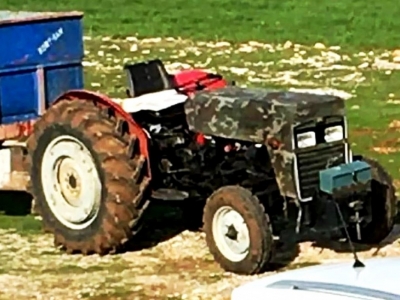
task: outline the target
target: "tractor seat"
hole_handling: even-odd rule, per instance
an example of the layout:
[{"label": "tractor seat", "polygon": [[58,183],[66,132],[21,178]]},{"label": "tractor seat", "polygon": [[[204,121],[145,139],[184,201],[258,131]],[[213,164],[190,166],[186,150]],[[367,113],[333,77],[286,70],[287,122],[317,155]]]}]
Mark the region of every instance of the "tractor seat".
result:
[{"label": "tractor seat", "polygon": [[128,99],[113,99],[121,105],[124,110],[130,113],[134,113],[143,110],[158,111],[186,101],[187,96],[174,89],[173,78],[166,70],[164,65],[161,60],[158,59],[149,61],[131,64],[126,64],[124,68],[127,74],[129,90],[127,91]]},{"label": "tractor seat", "polygon": [[128,85],[127,96],[133,98],[138,97],[143,95],[162,91],[167,90],[174,89],[173,79],[171,75],[167,73],[164,65],[161,60],[157,59],[149,61],[131,64],[126,64],[124,68],[127,74],[128,81]]}]

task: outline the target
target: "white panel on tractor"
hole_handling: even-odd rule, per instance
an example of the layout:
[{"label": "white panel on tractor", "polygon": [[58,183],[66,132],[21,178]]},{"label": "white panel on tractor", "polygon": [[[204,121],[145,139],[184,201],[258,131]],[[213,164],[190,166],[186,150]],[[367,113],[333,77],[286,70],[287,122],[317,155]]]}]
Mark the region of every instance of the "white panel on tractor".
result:
[{"label": "white panel on tractor", "polygon": [[120,105],[126,112],[133,113],[145,110],[156,111],[160,111],[178,104],[183,103],[189,98],[185,95],[180,93],[173,89],[165,90],[159,92],[151,93],[136,97],[132,98],[118,99],[112,99]]}]

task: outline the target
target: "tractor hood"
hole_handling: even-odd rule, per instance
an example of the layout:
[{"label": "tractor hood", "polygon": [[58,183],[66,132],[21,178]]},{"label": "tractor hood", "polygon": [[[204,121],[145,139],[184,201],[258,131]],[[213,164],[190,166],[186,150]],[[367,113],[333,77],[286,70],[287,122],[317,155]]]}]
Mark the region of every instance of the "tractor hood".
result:
[{"label": "tractor hood", "polygon": [[280,91],[269,91],[265,89],[252,89],[231,86],[211,91],[204,91],[194,94],[185,104],[185,109],[188,124],[190,129],[208,135],[263,144],[267,147],[271,162],[273,166],[278,184],[282,195],[297,198],[296,184],[293,176],[295,152],[295,146],[294,129],[304,132],[311,130],[318,124],[326,126],[334,119],[340,118],[344,122],[345,107],[343,99],[334,96]]},{"label": "tractor hood", "polygon": [[[205,134],[259,143],[265,143],[267,138],[274,137],[286,144],[292,140],[293,127],[328,116],[344,116],[344,100],[336,96],[278,91],[270,91],[265,89],[245,88],[230,86],[225,88],[209,91],[202,91],[195,94],[185,105],[185,109],[189,126],[192,130],[199,131]],[[291,145],[287,145],[287,150],[291,149]]]}]

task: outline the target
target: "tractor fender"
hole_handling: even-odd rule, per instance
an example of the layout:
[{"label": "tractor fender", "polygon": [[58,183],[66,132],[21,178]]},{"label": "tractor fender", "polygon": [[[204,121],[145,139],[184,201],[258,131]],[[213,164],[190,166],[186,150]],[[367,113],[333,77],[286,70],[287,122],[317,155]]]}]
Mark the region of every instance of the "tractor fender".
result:
[{"label": "tractor fender", "polygon": [[148,162],[148,171],[149,177],[151,176],[149,148],[148,136],[141,126],[137,124],[131,114],[123,110],[121,106],[106,95],[96,92],[88,90],[71,90],[59,96],[52,104],[53,105],[59,101],[67,99],[72,101],[77,100],[92,101],[99,104],[103,107],[112,109],[116,114],[118,116],[127,122],[129,129],[130,134],[135,135],[139,141],[140,153],[145,157]]}]

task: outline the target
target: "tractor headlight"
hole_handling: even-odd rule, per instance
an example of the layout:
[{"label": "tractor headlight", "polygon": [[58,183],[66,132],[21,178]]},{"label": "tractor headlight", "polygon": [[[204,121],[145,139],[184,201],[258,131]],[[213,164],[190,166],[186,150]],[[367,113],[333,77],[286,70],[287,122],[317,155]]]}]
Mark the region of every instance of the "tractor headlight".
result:
[{"label": "tractor headlight", "polygon": [[338,141],[343,140],[344,136],[344,132],[343,127],[344,126],[339,125],[335,126],[329,127],[325,129],[325,141],[329,143],[330,142]]},{"label": "tractor headlight", "polygon": [[304,148],[314,146],[316,145],[316,137],[315,132],[311,131],[307,132],[301,133],[297,135],[297,147],[300,148]]}]

